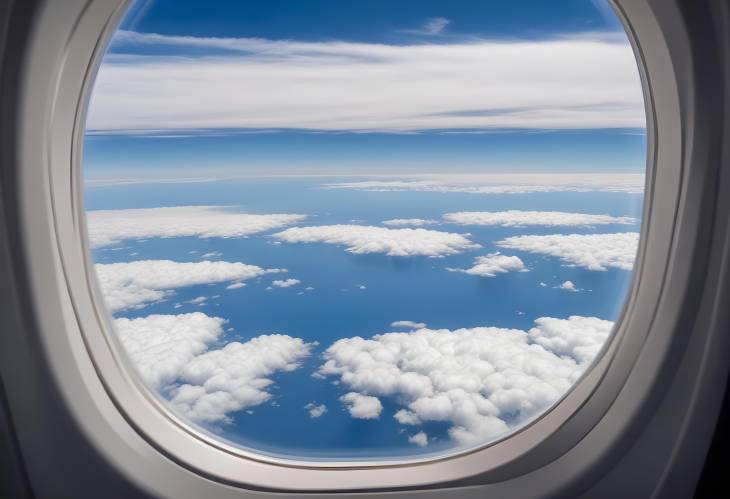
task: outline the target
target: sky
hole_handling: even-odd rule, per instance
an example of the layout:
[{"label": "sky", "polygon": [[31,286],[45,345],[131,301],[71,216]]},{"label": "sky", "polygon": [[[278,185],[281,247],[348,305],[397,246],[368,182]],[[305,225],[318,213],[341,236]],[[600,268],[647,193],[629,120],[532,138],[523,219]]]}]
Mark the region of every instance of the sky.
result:
[{"label": "sky", "polygon": [[218,1],[202,10],[197,2],[142,1],[135,5],[112,40],[97,79],[90,108],[85,155],[89,178],[189,176],[205,162],[207,175],[379,174],[505,171],[642,171],[645,143],[643,101],[636,63],[623,30],[605,2],[563,1],[558,3],[523,1],[510,2],[457,2]]},{"label": "sky", "polygon": [[641,226],[646,148],[643,101],[636,63],[624,32],[605,2],[370,0],[366,2],[271,0],[201,2],[160,0],[134,3],[110,43],[97,77],[89,109],[83,162],[89,246],[117,339],[140,378],[172,412],[211,436],[265,455],[306,460],[379,460],[440,457],[504,439],[554,406],[600,355],[620,315],[630,286]]}]

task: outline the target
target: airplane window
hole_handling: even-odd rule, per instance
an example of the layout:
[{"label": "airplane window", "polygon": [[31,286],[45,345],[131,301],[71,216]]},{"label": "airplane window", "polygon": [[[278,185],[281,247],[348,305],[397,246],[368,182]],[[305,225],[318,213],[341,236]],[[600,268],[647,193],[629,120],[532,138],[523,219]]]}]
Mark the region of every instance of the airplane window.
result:
[{"label": "airplane window", "polygon": [[367,2],[276,0],[213,2],[160,0],[133,4],[110,43],[97,76],[88,113],[83,158],[84,196],[91,256],[115,334],[144,383],[184,422],[226,443],[263,455],[298,460],[374,462],[442,457],[482,446],[510,436],[555,406],[599,356],[621,314],[629,290],[641,226],[647,142],[644,103],[637,64],[625,32],[607,2],[522,0],[510,2],[371,0]]}]

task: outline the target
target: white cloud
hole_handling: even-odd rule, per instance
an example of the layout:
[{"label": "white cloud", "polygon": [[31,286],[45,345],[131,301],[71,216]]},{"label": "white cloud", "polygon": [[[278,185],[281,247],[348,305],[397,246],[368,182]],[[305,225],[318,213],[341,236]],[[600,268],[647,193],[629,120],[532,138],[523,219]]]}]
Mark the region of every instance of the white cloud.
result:
[{"label": "white cloud", "polygon": [[617,217],[606,215],[548,211],[527,211],[512,210],[499,212],[459,212],[444,214],[443,219],[448,222],[461,225],[499,226],[506,227],[545,226],[553,227],[558,226],[568,226],[591,227],[596,225],[613,224],[636,224],[638,220],[631,217]]},{"label": "white cloud", "polygon": [[581,234],[530,235],[509,237],[496,243],[499,247],[558,257],[566,264],[583,267],[590,270],[603,271],[610,267],[626,270],[631,270],[635,259],[638,245],[639,233],[624,233],[594,234],[585,235]]},{"label": "white cloud", "polygon": [[327,189],[344,189],[379,192],[402,192],[406,191],[452,193],[489,194],[521,194],[547,192],[616,192],[638,194],[644,193],[644,175],[636,173],[578,173],[574,174],[556,173],[545,174],[533,173],[515,173],[501,174],[441,174],[413,176],[401,179],[369,180],[330,183],[320,186]]},{"label": "white cloud", "polygon": [[394,328],[420,329],[425,328],[427,323],[422,323],[411,321],[405,321],[396,321],[391,323],[390,326]]},{"label": "white cloud", "polygon": [[344,404],[353,418],[364,419],[377,419],[382,411],[382,405],[379,399],[375,397],[363,395],[355,392],[350,392],[340,397],[340,401]]},{"label": "white cloud", "polygon": [[319,376],[335,376],[348,391],[347,400],[357,400],[358,395],[372,397],[389,397],[403,408],[393,416],[402,424],[415,425],[428,421],[450,422],[449,435],[459,443],[470,444],[495,438],[536,416],[560,398],[580,376],[610,332],[612,323],[595,318],[573,316],[566,319],[540,318],[528,333],[520,330],[486,327],[452,330],[421,329],[416,331],[380,334],[369,339],[358,337],[340,339],[324,352],[325,362],[318,371]]},{"label": "white cloud", "polygon": [[529,330],[529,336],[532,342],[541,346],[557,355],[570,357],[580,364],[585,364],[591,361],[603,346],[611,331],[613,326],[612,322],[593,317],[570,316],[568,320],[564,320],[547,317],[539,318],[535,322],[538,326]]},{"label": "white cloud", "polygon": [[242,288],[246,286],[246,284],[242,282],[234,282],[226,287],[226,289],[233,290]]},{"label": "white cloud", "polygon": [[405,29],[399,30],[399,32],[413,35],[424,36],[436,36],[442,34],[451,22],[449,19],[442,17],[427,18],[424,23],[418,29]]},{"label": "white cloud", "polygon": [[349,225],[325,225],[327,226],[296,227],[274,234],[274,237],[290,243],[323,243],[345,245],[348,252],[356,254],[382,253],[391,256],[421,256],[438,257],[460,253],[465,250],[475,249],[479,247],[461,234],[423,229],[393,229],[371,226]]},{"label": "white cloud", "polygon": [[264,269],[260,267],[236,262],[215,261],[189,262],[178,262],[167,260],[142,260],[138,261],[95,265],[97,278],[109,309],[113,312],[130,308],[138,308],[148,303],[161,300],[167,296],[172,289],[195,285],[247,280],[269,273],[283,271],[279,269]]},{"label": "white cloud", "polygon": [[[313,42],[243,38],[202,38],[118,31],[115,40],[129,44],[224,49],[231,55],[186,57],[138,55],[111,55],[106,58],[97,77],[89,113],[88,129],[95,131],[171,130],[213,128],[343,130],[380,131],[447,130],[509,128],[552,129],[643,127],[645,123],[644,103],[635,57],[625,38],[608,39],[600,34],[549,40],[476,40],[459,43],[398,45],[354,43],[339,41]],[[438,35],[446,26],[446,20],[434,18],[420,31]]]},{"label": "white cloud", "polygon": [[196,356],[207,350],[208,345],[218,339],[222,333],[222,328],[225,321],[217,317],[211,317],[199,312],[179,315],[152,315],[142,318],[131,319],[121,318],[114,320],[114,327],[127,353],[148,385],[159,390],[175,381],[186,364]]},{"label": "white cloud", "polygon": [[427,33],[433,35],[442,33],[451,22],[449,19],[442,17],[435,17],[427,19],[423,26],[423,30]]},{"label": "white cloud", "polygon": [[115,244],[127,239],[140,239],[156,237],[164,238],[190,236],[205,238],[217,237],[230,238],[242,237],[279,228],[305,220],[306,215],[282,214],[250,214],[238,213],[225,206],[179,206],[170,207],[116,210],[98,210],[86,212],[89,234],[89,240],[92,247],[100,247]]},{"label": "white cloud", "polygon": [[561,289],[573,292],[577,292],[579,291],[575,286],[573,282],[569,280],[567,280],[562,283],[559,287]]},{"label": "white cloud", "polygon": [[310,418],[318,418],[327,412],[327,408],[325,404],[316,405],[313,401],[303,407],[309,412]]},{"label": "white cloud", "polygon": [[392,219],[381,222],[385,225],[390,226],[414,226],[418,227],[433,224],[437,224],[439,221],[435,220],[414,218],[408,219]]},{"label": "white cloud", "polygon": [[301,283],[301,281],[297,279],[293,279],[289,278],[291,279],[281,280],[275,280],[272,282],[272,286],[282,288],[286,288],[291,287],[297,285]]},{"label": "white cloud", "polygon": [[428,438],[425,432],[422,431],[408,437],[409,443],[415,444],[421,447],[427,446],[428,442]]},{"label": "white cloud", "polygon": [[404,409],[400,409],[394,414],[394,418],[401,424],[406,425],[420,425],[422,422],[418,416],[418,415],[411,411]]},{"label": "white cloud", "polygon": [[453,272],[461,272],[482,277],[494,277],[499,273],[506,273],[514,271],[524,272],[528,271],[519,257],[503,255],[497,252],[483,256],[477,257],[474,262],[474,266],[468,269],[450,268],[446,269]]},{"label": "white cloud", "polygon": [[280,334],[271,334],[256,337],[244,343],[232,342],[220,349],[206,352],[187,362],[180,373],[179,380],[185,383],[173,389],[171,402],[175,408],[191,419],[203,422],[219,422],[228,420],[227,414],[260,404],[270,399],[272,395],[266,390],[273,382],[269,377],[278,372],[287,372],[296,369],[303,358],[309,355],[312,345],[300,339]]},{"label": "white cloud", "polygon": [[202,259],[217,258],[222,256],[222,253],[217,251],[213,251],[203,254],[200,258]]}]

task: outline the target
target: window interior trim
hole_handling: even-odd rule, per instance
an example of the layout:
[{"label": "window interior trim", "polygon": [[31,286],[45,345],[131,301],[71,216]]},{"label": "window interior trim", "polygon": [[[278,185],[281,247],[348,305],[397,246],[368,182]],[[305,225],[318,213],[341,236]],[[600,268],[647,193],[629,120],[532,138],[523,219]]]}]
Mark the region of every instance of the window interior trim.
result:
[{"label": "window interior trim", "polygon": [[[30,292],[37,319],[37,336],[51,369],[53,382],[92,446],[122,469],[140,468],[129,463],[130,456],[141,457],[141,463],[160,461],[149,469],[165,469],[168,476],[179,473],[210,478],[206,486],[222,495],[241,489],[310,491],[400,489],[443,486],[457,497],[467,497],[466,490],[452,487],[487,484],[495,495],[509,483],[529,493],[529,481],[540,480],[542,492],[564,488],[554,469],[571,464],[576,479],[583,479],[605,465],[618,437],[628,438],[630,427],[656,399],[650,395],[683,344],[674,325],[680,312],[667,305],[670,293],[679,293],[690,276],[694,248],[682,246],[682,238],[698,215],[688,211],[686,192],[693,144],[685,139],[684,117],[671,51],[649,3],[620,1],[615,4],[626,25],[639,59],[648,110],[648,158],[646,204],[638,258],[630,296],[618,329],[599,360],[553,410],[502,442],[444,460],[373,467],[349,463],[336,469],[313,462],[305,466],[258,460],[200,434],[193,435],[187,425],[179,423],[140,382],[109,331],[108,319],[90,271],[81,203],[79,168],[85,110],[92,80],[104,48],[127,4],[122,0],[75,0],[67,2],[41,2],[37,13],[36,38],[30,48],[23,78],[27,87],[19,104],[22,117],[18,188],[19,216]],[[134,479],[154,490],[155,477],[139,469]],[[632,403],[629,393],[645,395]]]}]

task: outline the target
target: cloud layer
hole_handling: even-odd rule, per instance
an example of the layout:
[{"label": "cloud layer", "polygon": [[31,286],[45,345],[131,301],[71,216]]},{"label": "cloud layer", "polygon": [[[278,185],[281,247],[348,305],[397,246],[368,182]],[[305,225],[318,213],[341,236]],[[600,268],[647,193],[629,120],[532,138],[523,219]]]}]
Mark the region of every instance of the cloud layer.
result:
[{"label": "cloud layer", "polygon": [[611,267],[631,271],[636,256],[639,237],[639,233],[630,232],[626,233],[594,234],[578,234],[530,235],[509,237],[496,243],[500,247],[557,257],[561,259],[567,265],[583,267],[590,270],[604,271]]},{"label": "cloud layer", "polygon": [[192,262],[178,262],[167,260],[142,260],[138,261],[95,265],[96,274],[108,308],[113,312],[143,306],[148,303],[158,301],[166,297],[171,289],[195,285],[236,281],[235,288],[243,285],[242,281],[258,277],[265,274],[282,272],[282,269],[264,269],[257,266],[244,264],[239,262],[212,261]]},{"label": "cloud layer", "polygon": [[636,224],[638,220],[631,217],[618,217],[601,214],[590,214],[552,211],[530,211],[510,210],[498,212],[457,212],[444,214],[443,219],[448,222],[460,225],[494,226],[509,227],[544,226],[552,227],[561,226],[568,226],[591,227],[596,225],[615,224]]},{"label": "cloud layer", "polygon": [[386,220],[382,222],[384,225],[391,226],[414,226],[418,227],[426,225],[435,224],[439,222],[435,220],[414,218],[408,219],[394,219]]},{"label": "cloud layer", "polygon": [[[529,420],[558,400],[580,376],[611,331],[612,323],[595,318],[573,316],[566,319],[540,318],[529,332],[489,327],[452,330],[422,330],[381,334],[368,339],[357,337],[341,339],[329,347],[324,354],[325,362],[317,372],[322,376],[335,376],[349,392],[342,398],[354,402],[362,396],[371,398],[388,397],[403,407],[393,416],[403,425],[418,425],[426,421],[442,421],[450,423],[449,435],[460,444],[472,444],[492,439],[504,434],[514,427]],[[375,402],[368,399],[370,406],[375,407]]]},{"label": "cloud layer", "polygon": [[218,237],[229,238],[242,237],[287,226],[304,220],[307,216],[292,214],[247,214],[231,211],[229,207],[215,206],[180,206],[170,207],[118,210],[108,210],[86,211],[89,239],[91,247],[101,247],[116,244],[126,239],[141,239],[157,237],[166,238],[172,237],[195,236],[203,238]]},{"label": "cloud layer", "polygon": [[[119,31],[114,41],[125,44],[176,47],[177,51],[214,49],[218,55],[189,57],[129,55],[108,55],[99,71],[90,108],[88,126],[89,130],[124,131],[223,128],[269,129],[288,128],[316,130],[395,131],[510,128],[549,129],[644,127],[645,117],[642,92],[634,53],[625,39],[610,39],[600,34],[550,40],[475,40],[461,43],[397,45],[354,43],[339,41],[313,42],[243,38],[202,38]],[[436,19],[421,30],[436,35],[446,27],[445,21]]]},{"label": "cloud layer", "polygon": [[639,194],[644,193],[644,175],[637,173],[552,173],[548,174],[534,173],[500,173],[494,174],[425,175],[399,179],[363,180],[322,184],[321,188],[332,189],[344,189],[379,192],[402,192],[406,191],[452,193],[489,194],[520,194],[552,192],[617,192]]},{"label": "cloud layer", "polygon": [[349,225],[326,225],[328,226],[294,227],[273,235],[277,238],[288,243],[324,243],[342,245],[347,246],[346,251],[356,254],[380,253],[392,256],[421,256],[438,257],[455,254],[479,247],[464,236],[460,234],[424,229],[393,229],[371,226]]},{"label": "cloud layer", "polygon": [[498,252],[478,257],[474,260],[474,266],[468,269],[450,268],[446,269],[453,272],[461,272],[482,277],[494,277],[499,273],[506,273],[514,271],[519,271],[524,272],[528,271],[519,257],[502,255]]},{"label": "cloud layer", "polygon": [[417,329],[421,329],[426,327],[426,323],[415,322],[413,321],[404,320],[402,321],[394,321],[389,325],[394,328]]}]

